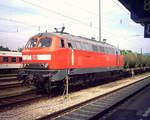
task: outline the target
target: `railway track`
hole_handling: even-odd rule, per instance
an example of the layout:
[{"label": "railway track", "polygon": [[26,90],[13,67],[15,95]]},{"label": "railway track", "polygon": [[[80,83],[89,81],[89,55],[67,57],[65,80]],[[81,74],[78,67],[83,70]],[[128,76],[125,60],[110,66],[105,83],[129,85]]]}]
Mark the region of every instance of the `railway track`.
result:
[{"label": "railway track", "polygon": [[[145,76],[144,74],[143,76],[138,76],[135,80],[131,78],[110,83],[90,88],[86,90],[73,91],[70,95],[71,102],[66,102],[66,101],[63,96],[58,96],[50,98],[46,97],[48,96],[40,95],[39,96],[35,93],[29,95],[28,94],[26,99],[23,95],[21,98],[18,97],[11,100],[17,102],[12,104],[7,104],[7,100],[8,99],[4,100],[6,104],[1,107],[0,110],[1,111],[0,116],[1,119],[5,118],[16,119],[21,119],[19,118],[28,119],[64,119],[65,116],[69,120],[73,119],[77,120],[81,118],[86,115],[88,115],[92,113],[93,116],[99,114],[99,113],[92,112],[94,107],[91,107],[90,112],[86,111],[81,111],[81,107],[83,110],[85,106],[92,104],[96,104],[95,102],[100,100],[104,104],[99,107],[101,108],[105,108],[105,106],[107,110],[101,111],[100,109],[100,114],[104,113],[112,108],[111,104],[115,101],[118,95],[115,95],[116,92],[131,85],[134,85],[134,82],[137,81],[135,84],[141,81],[142,81],[146,80]],[[76,113],[72,113],[77,111],[79,108],[79,118],[77,118]],[[101,91],[106,90],[108,90],[110,88],[112,89],[111,93],[110,91],[106,91],[101,93]],[[139,89],[143,88],[140,82],[138,87]],[[108,96],[114,95],[114,99],[112,96],[110,100],[109,101]],[[69,115],[70,114],[71,114],[71,118],[68,118]],[[150,76],[150,74],[147,74],[146,76]],[[96,95],[98,97],[92,97]],[[149,84],[148,82],[144,85]],[[18,106],[15,105],[22,104]],[[125,87],[120,87],[120,86],[124,86]],[[30,103],[34,103],[35,104],[30,104]],[[30,99],[32,100],[28,100],[28,98]],[[1,100],[0,103],[2,103]],[[104,99],[107,98],[106,100]],[[16,99],[21,99],[19,100]],[[10,106],[15,106],[13,107]],[[73,114],[73,118],[72,115],[72,114]],[[57,117],[59,116],[60,118]]]},{"label": "railway track", "polygon": [[76,104],[72,106],[66,108],[50,114],[40,118],[38,120],[48,119],[67,120],[85,120],[94,119],[92,120],[98,119],[104,115],[106,113],[119,104],[120,104],[143,89],[148,86],[150,85],[150,77],[146,77],[148,78],[145,78],[130,84],[114,90],[108,93],[101,95],[98,96],[87,100],[78,104]]},{"label": "railway track", "polygon": [[10,88],[14,88],[23,86],[24,85],[20,82],[16,82],[18,83],[14,83],[4,84],[0,84],[0,90],[2,90]]},{"label": "railway track", "polygon": [[41,95],[35,94],[40,90],[35,89],[35,87],[25,87],[22,83],[22,81],[18,81],[17,78],[17,74],[3,74],[5,75],[0,75],[0,91],[1,89],[0,98],[0,111],[6,110],[9,106],[9,108],[13,108],[14,104],[15,105],[21,104],[20,105],[24,103],[28,103],[27,102],[35,100],[41,97]]},{"label": "railway track", "polygon": [[14,81],[18,81],[17,78],[17,76],[10,76],[12,77],[8,76],[4,76],[6,77],[0,77],[0,82],[5,82]]},{"label": "railway track", "polygon": [[14,106],[17,105],[23,105],[23,104],[31,102],[38,99],[43,98],[43,95],[39,94],[36,93],[41,91],[42,90],[33,89],[31,90],[30,90],[17,94],[12,95],[14,94],[9,95],[11,96],[0,97],[0,110],[1,112],[5,110],[9,107],[9,108]]},{"label": "railway track", "polygon": [[18,75],[16,74],[0,74],[0,78],[5,77],[16,77]]},{"label": "railway track", "polygon": [[1,73],[0,78],[0,90],[4,90],[5,89],[19,87],[23,86],[22,83],[22,81],[18,81],[17,78],[17,74],[4,74],[2,75]]}]

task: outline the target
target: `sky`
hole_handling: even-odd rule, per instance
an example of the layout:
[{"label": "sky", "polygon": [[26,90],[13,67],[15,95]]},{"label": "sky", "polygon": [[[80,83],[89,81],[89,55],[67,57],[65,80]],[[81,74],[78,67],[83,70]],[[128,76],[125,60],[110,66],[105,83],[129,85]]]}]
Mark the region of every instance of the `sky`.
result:
[{"label": "sky", "polygon": [[101,0],[101,11],[99,12],[99,4],[99,0],[40,0],[1,0],[0,5],[0,45],[6,46],[13,50],[24,47],[28,39],[32,36],[38,33],[47,31],[50,32],[55,32],[54,27],[60,28],[65,25],[65,31],[74,35],[87,37],[89,38],[94,37],[99,41],[99,13],[100,13],[101,17],[101,40],[106,39],[108,43],[117,46],[121,49],[131,50],[135,52],[140,52],[142,47],[143,53],[150,53],[150,43],[148,37],[147,39],[143,37],[144,33],[144,27],[139,24],[137,24],[130,19],[130,15],[129,11],[124,8],[117,0]]}]

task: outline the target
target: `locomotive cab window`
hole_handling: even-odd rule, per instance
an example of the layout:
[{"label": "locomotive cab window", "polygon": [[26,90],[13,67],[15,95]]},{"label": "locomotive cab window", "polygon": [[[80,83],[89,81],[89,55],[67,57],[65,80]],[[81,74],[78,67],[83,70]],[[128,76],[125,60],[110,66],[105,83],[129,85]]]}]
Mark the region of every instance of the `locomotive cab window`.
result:
[{"label": "locomotive cab window", "polygon": [[65,48],[64,40],[62,39],[60,39],[60,46],[61,48]]},{"label": "locomotive cab window", "polygon": [[8,57],[3,57],[3,62],[8,62]]},{"label": "locomotive cab window", "polygon": [[38,47],[49,47],[51,45],[52,39],[50,38],[41,38],[39,41]]},{"label": "locomotive cab window", "polygon": [[11,60],[11,62],[16,62],[16,57],[12,57]]},{"label": "locomotive cab window", "polygon": [[26,48],[34,48],[36,46],[37,40],[38,39],[32,39],[28,41],[25,47]]},{"label": "locomotive cab window", "polygon": [[70,43],[68,43],[68,48],[72,48],[72,44]]}]

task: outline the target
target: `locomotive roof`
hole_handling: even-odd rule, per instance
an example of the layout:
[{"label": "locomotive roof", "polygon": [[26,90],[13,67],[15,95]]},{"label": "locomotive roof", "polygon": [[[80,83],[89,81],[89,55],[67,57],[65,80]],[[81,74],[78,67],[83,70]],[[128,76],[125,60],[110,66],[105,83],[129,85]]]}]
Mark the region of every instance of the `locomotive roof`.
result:
[{"label": "locomotive roof", "polygon": [[22,53],[21,52],[17,52],[5,51],[0,51],[0,56],[11,56],[18,57],[16,56],[21,57],[22,55]]},{"label": "locomotive roof", "polygon": [[45,32],[43,33],[39,33],[31,37],[43,37],[52,36],[56,36],[69,39],[70,40],[82,41],[87,42],[99,44],[106,47],[106,46],[109,47],[117,49],[116,47],[105,42],[98,41],[91,39],[85,37],[72,35],[68,33],[66,33],[62,32],[64,33],[56,32],[48,33],[50,32]]}]

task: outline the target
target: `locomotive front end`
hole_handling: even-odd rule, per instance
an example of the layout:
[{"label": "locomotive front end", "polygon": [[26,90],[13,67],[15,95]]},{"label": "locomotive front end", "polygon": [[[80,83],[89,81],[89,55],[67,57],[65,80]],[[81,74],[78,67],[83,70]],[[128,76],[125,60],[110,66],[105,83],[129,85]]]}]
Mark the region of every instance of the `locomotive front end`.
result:
[{"label": "locomotive front end", "polygon": [[[26,45],[23,51],[22,50],[23,62],[23,69],[21,69],[18,75],[18,79],[23,80],[23,83],[26,85],[33,85],[39,88],[44,88],[49,89],[51,85],[51,82],[63,79],[65,73],[64,70],[60,69],[56,69],[56,65],[55,64],[56,60],[54,59],[52,62],[52,56],[56,54],[55,52],[57,48],[57,45],[58,39],[56,36],[41,34],[43,35],[38,34],[30,39],[29,40]],[[48,89],[47,91],[49,91]]]},{"label": "locomotive front end", "polygon": [[39,83],[44,81],[44,78],[50,76],[50,71],[51,55],[51,51],[52,38],[50,37],[32,37],[27,43],[23,51],[22,50],[23,62],[23,68],[19,73],[20,78],[24,80],[24,84],[31,84],[38,85]]}]

